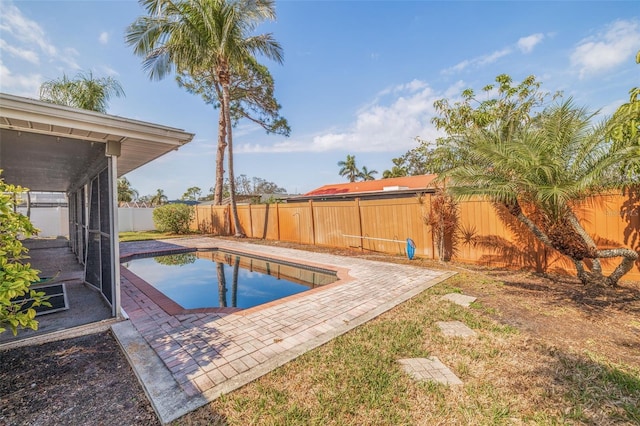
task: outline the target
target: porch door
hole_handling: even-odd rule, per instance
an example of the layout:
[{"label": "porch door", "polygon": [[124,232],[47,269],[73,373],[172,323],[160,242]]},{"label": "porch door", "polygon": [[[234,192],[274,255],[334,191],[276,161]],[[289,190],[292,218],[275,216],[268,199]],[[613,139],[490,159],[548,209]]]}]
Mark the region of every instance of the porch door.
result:
[{"label": "porch door", "polygon": [[77,259],[80,264],[85,264],[85,250],[87,226],[86,213],[87,207],[85,186],[84,186],[74,192],[68,194],[69,208],[69,232],[71,248]]},{"label": "porch door", "polygon": [[85,261],[85,281],[99,289],[109,304],[113,307],[113,290],[111,225],[110,192],[110,168],[107,167],[91,180],[89,192],[89,214]]}]

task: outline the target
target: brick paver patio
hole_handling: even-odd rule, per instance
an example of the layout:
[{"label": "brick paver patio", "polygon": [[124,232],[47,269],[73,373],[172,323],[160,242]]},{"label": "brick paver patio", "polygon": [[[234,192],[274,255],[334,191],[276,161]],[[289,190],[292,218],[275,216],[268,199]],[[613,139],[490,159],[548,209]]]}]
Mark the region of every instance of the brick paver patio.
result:
[{"label": "brick paver patio", "polygon": [[138,278],[125,270],[122,275],[122,305],[132,324],[158,355],[187,396],[212,400],[245,384],[304,353],[369,320],[451,276],[452,272],[435,270],[296,250],[202,237],[170,240],[121,244],[121,258],[134,253],[155,252],[171,248],[224,248],[302,263],[310,263],[338,270],[344,279],[339,283],[301,293],[295,296],[259,307],[233,312],[194,312],[164,309],[132,282]]}]

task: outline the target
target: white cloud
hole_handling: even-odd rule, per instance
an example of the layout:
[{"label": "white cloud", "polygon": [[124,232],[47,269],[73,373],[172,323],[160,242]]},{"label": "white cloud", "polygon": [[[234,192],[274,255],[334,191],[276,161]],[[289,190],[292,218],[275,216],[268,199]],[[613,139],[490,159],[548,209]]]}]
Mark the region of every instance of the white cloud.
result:
[{"label": "white cloud", "polygon": [[73,48],[65,48],[63,54],[58,57],[58,59],[69,67],[75,70],[80,70],[81,68],[76,61],[76,57],[79,56],[79,52]]},{"label": "white cloud", "polygon": [[109,35],[108,32],[104,31],[106,32],[101,32],[98,39],[99,42],[104,45],[108,44],[109,39]]},{"label": "white cloud", "polygon": [[467,68],[478,68],[495,62],[499,59],[512,53],[512,49],[508,47],[501,50],[496,51],[489,54],[466,60],[463,61],[453,66],[442,71],[445,74],[451,74],[462,71]]},{"label": "white cloud", "polygon": [[473,69],[477,69],[490,64],[494,63],[500,59],[514,53],[515,49],[516,48],[523,53],[529,53],[542,41],[545,36],[541,33],[536,33],[519,39],[516,43],[491,53],[464,60],[453,66],[442,71],[443,74],[453,74],[461,72],[468,68]]},{"label": "white cloud", "polygon": [[118,76],[120,75],[119,72],[112,68],[106,65],[102,65],[98,67],[102,72],[103,73],[109,76]]},{"label": "white cloud", "polygon": [[5,51],[11,55],[22,59],[34,64],[39,64],[39,58],[36,52],[32,51],[33,50],[20,49],[6,42],[4,39],[0,39],[0,50]]},{"label": "white cloud", "polygon": [[44,31],[39,24],[25,17],[15,5],[5,3],[3,6],[3,17],[0,25],[0,29],[10,34],[15,38],[20,41],[30,45],[36,45],[46,54],[50,56],[55,56],[57,52],[56,47],[48,41]]},{"label": "white cloud", "polygon": [[42,76],[38,74],[24,74],[16,75],[12,74],[10,70],[0,62],[0,92],[7,93],[11,93],[20,96],[35,98],[39,97],[39,89],[40,85],[43,80]]},{"label": "white cloud", "polygon": [[593,36],[580,41],[571,55],[571,63],[575,67],[581,78],[591,75],[603,73],[631,59],[640,45],[640,24],[636,21],[632,21],[618,20],[611,24],[604,31]]},{"label": "white cloud", "polygon": [[522,53],[530,53],[534,48],[537,45],[544,39],[544,35],[540,33],[536,33],[538,34],[533,34],[525,37],[520,38],[517,43],[517,47],[519,48]]},{"label": "white cloud", "polygon": [[[414,80],[408,83],[387,89],[380,93],[377,101],[364,107],[357,112],[354,122],[345,130],[332,130],[305,138],[281,141],[272,145],[250,144],[239,144],[235,151],[247,153],[268,152],[320,152],[349,150],[349,152],[384,152],[411,149],[415,144],[415,137],[419,136],[424,139],[433,140],[441,135],[430,122],[435,113],[433,103],[443,95],[435,93],[424,81]],[[391,98],[385,104],[382,100],[387,96]]]},{"label": "white cloud", "polygon": [[11,2],[2,1],[2,13],[0,17],[0,30],[2,34],[0,41],[0,50],[9,56],[21,59],[30,63],[28,68],[6,61],[2,65],[2,91],[24,96],[37,97],[40,84],[43,80],[41,74],[44,70],[35,73],[34,65],[38,66],[43,63],[47,63],[47,74],[50,79],[52,74],[74,71],[81,69],[76,59],[81,55],[76,49],[70,47],[62,48],[56,47],[49,39],[44,29],[36,22],[24,15],[18,7]]}]

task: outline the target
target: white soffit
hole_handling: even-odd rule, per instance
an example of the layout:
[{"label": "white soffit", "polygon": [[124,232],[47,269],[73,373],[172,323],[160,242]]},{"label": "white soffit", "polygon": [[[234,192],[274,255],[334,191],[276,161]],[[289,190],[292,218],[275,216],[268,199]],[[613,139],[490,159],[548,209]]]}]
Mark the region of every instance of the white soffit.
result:
[{"label": "white soffit", "polygon": [[[63,182],[73,176],[80,176],[81,168],[96,160],[96,154],[104,155],[107,141],[121,142],[121,154],[118,159],[118,175],[121,176],[191,141],[195,135],[180,129],[48,103],[31,99],[0,93],[0,169],[4,169],[3,176],[9,182],[29,186],[33,190],[40,189],[65,191],[73,182]],[[33,185],[36,175],[43,184]],[[49,175],[55,182],[45,182]],[[30,186],[20,180],[31,182]],[[54,186],[59,189],[44,188]]]}]

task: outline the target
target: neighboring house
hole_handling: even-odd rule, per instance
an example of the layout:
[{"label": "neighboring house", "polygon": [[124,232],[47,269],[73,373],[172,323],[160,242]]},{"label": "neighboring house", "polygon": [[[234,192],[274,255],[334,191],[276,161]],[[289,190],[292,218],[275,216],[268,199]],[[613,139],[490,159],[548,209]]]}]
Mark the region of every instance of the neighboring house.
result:
[{"label": "neighboring house", "polygon": [[[257,204],[265,204],[275,202],[286,202],[286,200],[292,196],[285,194],[237,194],[236,197],[236,204],[240,205]],[[209,205],[214,205],[212,199],[207,201],[202,201],[198,202],[198,205],[206,206]],[[221,205],[229,205],[231,201],[230,197],[227,197],[222,200]]]},{"label": "neighboring house", "polygon": [[53,104],[31,99],[0,93],[0,167],[3,171],[1,176],[7,183],[20,185],[34,191],[65,193],[69,203],[69,244],[79,263],[84,264],[84,281],[98,289],[111,308],[113,317],[120,317],[120,268],[118,234],[117,178],[191,141],[195,135],[182,130],[150,123]]},{"label": "neighboring house", "polygon": [[286,200],[289,202],[295,202],[311,200],[316,201],[333,201],[355,199],[355,198],[366,199],[398,198],[413,197],[418,193],[434,192],[435,188],[432,184],[437,175],[426,175],[412,176],[355,182],[333,184],[325,185],[300,196],[290,197]]}]

